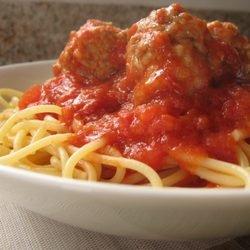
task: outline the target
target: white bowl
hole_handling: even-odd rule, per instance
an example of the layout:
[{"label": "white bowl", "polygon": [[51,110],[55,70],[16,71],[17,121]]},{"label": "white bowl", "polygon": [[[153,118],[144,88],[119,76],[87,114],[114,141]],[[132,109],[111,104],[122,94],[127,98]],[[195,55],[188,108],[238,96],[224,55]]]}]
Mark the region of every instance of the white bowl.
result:
[{"label": "white bowl", "polygon": [[[153,239],[199,239],[235,236],[250,233],[250,190],[240,189],[202,189],[180,188],[166,188],[162,189],[146,187],[87,182],[52,177],[0,165],[0,198],[11,201],[33,211],[58,221],[93,231],[136,238]],[[24,89],[33,83],[40,83],[51,76],[50,69],[52,61],[42,61],[44,62],[26,63],[0,67],[0,87],[10,87],[20,89]]]}]

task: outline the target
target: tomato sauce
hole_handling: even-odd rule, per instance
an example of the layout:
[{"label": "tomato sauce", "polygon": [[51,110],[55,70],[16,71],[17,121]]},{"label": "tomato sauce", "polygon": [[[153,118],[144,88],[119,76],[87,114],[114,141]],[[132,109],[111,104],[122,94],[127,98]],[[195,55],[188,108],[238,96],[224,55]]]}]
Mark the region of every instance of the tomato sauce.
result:
[{"label": "tomato sauce", "polygon": [[125,157],[133,158],[146,163],[156,169],[163,167],[169,150],[178,147],[191,148],[205,155],[230,162],[236,162],[236,144],[230,134],[235,128],[246,128],[250,119],[250,87],[236,82],[217,87],[212,87],[199,91],[192,96],[188,96],[176,93],[165,93],[154,98],[148,103],[136,106],[129,100],[130,91],[120,90],[119,85],[119,77],[115,83],[110,82],[93,86],[83,86],[72,75],[59,75],[61,76],[50,80],[40,87],[35,86],[26,92],[19,105],[23,108],[31,104],[48,104],[52,103],[63,107],[63,113],[61,120],[66,123],[70,130],[76,133],[73,143],[79,146],[104,135],[110,144],[118,148]]},{"label": "tomato sauce", "polygon": [[[125,45],[115,46],[110,55],[113,64],[117,59],[120,69],[104,81],[91,76],[77,74],[73,71],[67,70],[55,73],[55,77],[39,86],[34,86],[26,91],[19,104],[22,109],[28,106],[42,104],[55,104],[63,107],[63,113],[60,118],[75,135],[70,142],[78,146],[84,145],[88,142],[101,137],[105,138],[109,144],[119,149],[123,156],[141,161],[146,163],[156,170],[160,170],[166,163],[170,153],[177,149],[230,162],[237,163],[236,151],[237,146],[231,135],[233,129],[249,129],[250,121],[250,82],[239,73],[241,69],[239,53],[233,47],[209,38],[207,43],[209,54],[213,53],[209,62],[205,63],[205,59],[190,45],[186,46],[186,42],[173,48],[165,47],[164,40],[159,52],[159,41],[152,44],[152,53],[166,53],[168,57],[156,56],[153,61],[158,60],[156,64],[149,63],[153,69],[151,76],[152,82],[146,85],[144,81],[148,75],[149,65],[138,80],[138,69],[133,69],[129,63],[128,58],[125,66],[123,54]],[[187,58],[179,58],[173,54],[174,49],[186,51]],[[146,94],[146,98],[138,103],[135,99],[135,92]],[[133,25],[128,31],[128,37],[133,36],[137,31],[137,25]],[[190,91],[186,91],[187,86],[196,81],[200,85]],[[184,64],[190,58],[197,58],[197,65]],[[164,22],[164,13],[159,12],[158,19],[160,23]],[[209,185],[200,180],[195,181],[199,187]],[[198,71],[195,75],[192,71],[193,67]],[[206,38],[198,38],[202,41]],[[213,66],[207,66],[212,62]],[[202,72],[197,78],[197,74]],[[225,58],[226,62],[222,62]]]}]

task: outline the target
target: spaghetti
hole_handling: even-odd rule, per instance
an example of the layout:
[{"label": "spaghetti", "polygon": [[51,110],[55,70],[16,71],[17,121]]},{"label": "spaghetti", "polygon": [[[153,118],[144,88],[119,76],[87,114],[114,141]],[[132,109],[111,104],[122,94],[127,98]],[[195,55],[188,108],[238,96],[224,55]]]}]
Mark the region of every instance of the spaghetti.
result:
[{"label": "spaghetti", "polygon": [[240,35],[234,24],[217,22],[208,23],[184,11],[178,4],[165,8],[156,10],[127,30],[122,30],[110,24],[96,20],[90,20],[76,32],[72,33],[69,41],[54,67],[54,77],[41,85],[34,85],[23,93],[10,89],[0,89],[0,104],[3,108],[0,118],[0,164],[21,168],[39,173],[83,180],[136,185],[194,187],[250,187],[250,105],[249,42],[247,38]]},{"label": "spaghetti", "polygon": [[[150,167],[140,162],[130,159],[123,158],[115,149],[108,148],[104,139],[95,140],[79,148],[66,144],[72,134],[66,132],[66,130],[58,120],[50,116],[46,116],[43,121],[35,119],[35,115],[43,113],[50,113],[61,114],[61,108],[54,105],[42,105],[36,106],[20,111],[15,104],[16,96],[13,96],[7,105],[13,108],[4,110],[1,114],[1,118],[2,125],[0,129],[1,147],[1,151],[0,164],[11,165],[38,172],[70,178],[82,179],[86,180],[97,181],[101,180],[101,165],[104,164],[116,167],[117,168],[115,176],[109,182],[122,182],[125,175],[126,168],[134,170],[147,178],[152,185],[160,187],[163,185],[161,180],[157,173]],[[102,147],[109,154],[98,154],[94,152]],[[8,96],[17,93],[13,90],[8,90]]]},{"label": "spaghetti", "polygon": [[[61,114],[61,108],[54,105],[40,105],[25,109],[20,111],[17,106],[17,97],[14,91],[8,89],[8,97],[12,97],[8,104],[8,108],[1,113],[1,126],[0,130],[1,142],[1,152],[0,163],[6,165],[27,169],[35,172],[77,179],[95,181],[103,181],[113,183],[136,184],[149,182],[153,187],[172,186],[186,179],[191,174],[175,165],[168,165],[169,171],[162,171],[158,173],[149,166],[141,162],[135,160],[123,158],[118,151],[106,144],[105,139],[99,139],[91,142],[79,148],[69,144],[68,141],[72,134],[68,133],[66,127],[58,120],[47,114],[43,120],[36,119],[36,115],[43,113],[52,113]],[[249,159],[250,145],[245,141],[244,137],[239,139],[239,153],[238,157],[239,165],[229,163],[208,158],[200,158],[194,155],[186,155],[185,152],[181,152],[179,158],[182,161],[190,164],[190,171],[201,178],[221,186],[230,187],[249,187],[250,183],[250,174]],[[102,165],[115,167],[116,171],[113,177],[108,180],[102,178]],[[126,176],[126,171],[131,168],[135,173]],[[240,131],[234,131],[232,136],[240,133]],[[101,149],[101,153],[96,152]]]}]

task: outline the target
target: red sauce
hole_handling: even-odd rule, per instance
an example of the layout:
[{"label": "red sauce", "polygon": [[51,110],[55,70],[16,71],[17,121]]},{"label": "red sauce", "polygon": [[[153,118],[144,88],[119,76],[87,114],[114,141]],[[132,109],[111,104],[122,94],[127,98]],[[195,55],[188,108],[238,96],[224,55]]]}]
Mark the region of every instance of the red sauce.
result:
[{"label": "red sauce", "polygon": [[104,135],[111,145],[115,146],[127,157],[136,159],[146,163],[156,169],[160,169],[164,164],[165,157],[168,155],[168,151],[176,147],[187,147],[214,158],[231,162],[236,162],[236,145],[229,133],[236,128],[245,128],[250,120],[250,87],[246,85],[240,85],[235,82],[218,87],[212,87],[198,91],[192,97],[176,93],[166,93],[156,97],[149,102],[135,107],[129,100],[130,91],[126,92],[119,88],[119,78],[114,82],[107,83],[94,86],[83,86],[73,77],[69,75],[63,75],[50,80],[40,87],[35,86],[26,92],[19,105],[23,108],[30,104],[45,104],[52,103],[64,107],[62,119],[77,135],[73,143],[79,146]]},{"label": "red sauce", "polygon": [[[40,86],[35,86],[27,90],[19,104],[21,109],[31,105],[44,104],[55,104],[63,107],[63,114],[60,118],[68,127],[70,131],[74,131],[76,135],[71,142],[79,147],[94,139],[104,136],[109,143],[119,149],[123,156],[139,160],[148,164],[154,169],[159,170],[164,166],[169,153],[179,148],[186,151],[230,162],[236,163],[236,143],[230,134],[235,129],[248,128],[250,119],[250,87],[249,82],[242,83],[239,74],[239,58],[235,50],[222,42],[210,42],[210,48],[214,53],[213,59],[217,66],[224,56],[230,65],[231,71],[226,74],[228,69],[221,68],[222,72],[216,71],[217,82],[213,82],[213,74],[202,61],[198,67],[198,71],[204,71],[204,86],[189,93],[185,90],[189,83],[195,80],[188,70],[188,82],[180,84],[173,76],[179,75],[182,63],[179,58],[170,56],[171,61],[157,63],[158,68],[160,64],[163,78],[155,78],[154,86],[158,86],[156,90],[152,87],[139,83],[140,91],[147,93],[148,98],[143,104],[134,102],[134,91],[137,81],[134,77],[138,77],[137,71],[127,73],[128,64],[106,81],[99,81],[92,78],[81,77],[69,71],[65,71]],[[124,45],[120,46],[116,45],[109,59],[123,65],[121,53],[124,49]],[[197,186],[215,186],[195,178],[184,185]],[[129,37],[137,31],[137,25],[133,25],[128,31]],[[159,22],[164,22],[164,15],[159,11]],[[195,59],[198,53],[191,51]],[[160,48],[155,41],[156,49]],[[226,51],[223,55],[222,47]],[[168,84],[167,88],[163,87]]]}]

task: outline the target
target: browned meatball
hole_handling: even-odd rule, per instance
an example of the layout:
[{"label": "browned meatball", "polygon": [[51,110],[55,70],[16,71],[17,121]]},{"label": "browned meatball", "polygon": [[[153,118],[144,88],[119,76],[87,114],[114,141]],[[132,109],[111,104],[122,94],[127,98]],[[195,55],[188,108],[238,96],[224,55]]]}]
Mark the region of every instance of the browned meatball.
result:
[{"label": "browned meatball", "polygon": [[167,8],[164,8],[151,12],[149,16],[141,20],[136,24],[132,26],[128,33],[130,37],[127,47],[127,73],[135,82],[134,103],[138,104],[146,102],[154,95],[169,89],[180,92],[191,93],[197,89],[204,88],[212,82],[217,82],[224,78],[230,71],[235,76],[239,74],[241,67],[240,57],[237,51],[231,46],[226,46],[215,39],[210,33],[206,22],[184,11],[181,6],[176,3]]},{"label": "browned meatball", "polygon": [[205,22],[185,12],[177,3],[169,7],[154,11],[147,17],[138,22],[132,29],[132,35],[127,47],[127,72],[132,75],[137,81],[135,89],[134,101],[137,104],[147,101],[156,91],[166,89],[173,86],[178,87],[178,82],[185,91],[190,92],[194,89],[201,88],[208,85],[211,77],[210,73],[210,69],[205,56],[207,52],[206,41],[210,39],[210,35],[207,29]]},{"label": "browned meatball", "polygon": [[229,22],[226,22],[214,21],[207,24],[209,31],[213,38],[217,40],[235,48],[238,52],[240,56],[242,62],[243,70],[243,74],[241,77],[248,79],[250,79],[250,42],[248,38],[247,37],[240,34],[238,28],[233,24]]},{"label": "browned meatball", "polygon": [[88,20],[86,24],[81,27],[78,31],[71,32],[70,39],[54,67],[55,76],[63,71],[68,71],[87,78],[95,78],[102,81],[108,79],[113,74],[122,69],[125,65],[125,51],[127,40],[126,30],[125,32],[120,29],[115,27],[110,23],[104,22],[97,20]]}]

